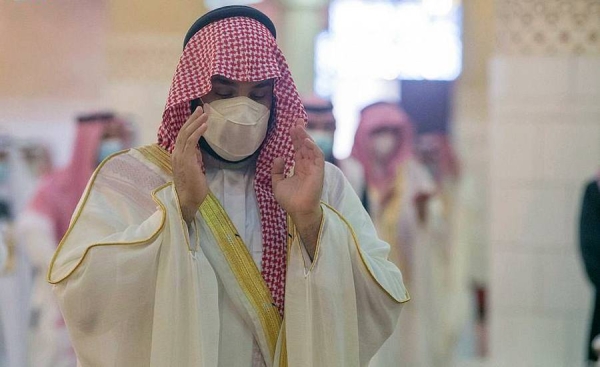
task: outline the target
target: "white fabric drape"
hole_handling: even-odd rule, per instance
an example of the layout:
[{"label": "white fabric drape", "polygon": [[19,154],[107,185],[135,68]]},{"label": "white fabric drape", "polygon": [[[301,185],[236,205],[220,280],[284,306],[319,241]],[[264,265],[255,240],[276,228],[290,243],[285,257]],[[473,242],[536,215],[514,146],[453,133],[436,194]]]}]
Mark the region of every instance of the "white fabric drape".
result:
[{"label": "white fabric drape", "polygon": [[[255,310],[249,303],[203,217],[198,213],[190,230],[182,219],[170,175],[136,149],[107,161],[98,169],[78,207],[70,229],[55,255],[49,274],[62,310],[81,366],[252,366],[257,347],[265,357],[268,348]],[[285,336],[288,366],[306,366],[303,361],[312,361],[312,366],[332,366],[331,361],[343,361],[343,366],[366,366],[371,357],[395,327],[402,303],[408,299],[399,270],[387,260],[389,245],[377,239],[374,227],[348,183],[337,168],[327,164],[323,197],[324,218],[316,257],[312,263],[302,256],[299,237],[295,236],[291,242],[286,289]],[[260,258],[260,229],[252,184],[251,166],[219,167],[207,162],[207,177],[211,189],[244,239],[255,262]],[[281,333],[275,359],[265,358],[266,366],[279,366],[283,337]]]}]

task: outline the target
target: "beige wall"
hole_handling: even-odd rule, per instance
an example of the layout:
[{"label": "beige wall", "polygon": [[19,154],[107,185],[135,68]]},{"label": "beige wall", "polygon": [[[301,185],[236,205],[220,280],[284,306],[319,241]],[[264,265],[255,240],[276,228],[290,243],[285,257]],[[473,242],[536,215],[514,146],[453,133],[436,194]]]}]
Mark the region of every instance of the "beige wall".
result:
[{"label": "beige wall", "polygon": [[104,61],[106,18],[106,6],[103,1],[93,0],[81,0],[77,1],[0,1],[0,98],[91,98],[98,98],[102,89],[97,87],[104,77]]},{"label": "beige wall", "polygon": [[109,104],[119,111],[125,111],[134,115],[139,129],[139,144],[146,144],[156,141],[156,132],[161,120],[163,111],[171,81],[182,50],[185,33],[197,18],[206,12],[202,1],[181,0],[176,4],[158,0],[109,0],[109,11],[110,27],[107,31],[108,44],[107,51],[107,78],[108,82],[105,97]]},{"label": "beige wall", "polygon": [[488,62],[493,53],[494,43],[494,0],[478,0],[476,1],[463,1],[463,71],[459,79],[459,87],[474,88],[485,87],[487,84]]},{"label": "beige wall", "polygon": [[150,143],[154,141],[157,127],[160,122],[170,83],[180,54],[185,33],[191,24],[204,13],[202,2],[182,0],[176,5],[156,0],[75,0],[33,1],[0,1],[0,83],[0,132],[9,131],[14,134],[38,137],[54,146],[59,164],[68,160],[73,118],[77,113],[100,109],[113,109],[135,117],[139,132],[139,143]]},{"label": "beige wall", "polygon": [[107,8],[104,0],[63,0],[59,1],[0,1],[0,132],[18,136],[37,138],[53,148],[55,164],[64,164],[69,159],[73,129],[72,119],[78,112],[105,107],[102,102],[106,82],[106,44]]},{"label": "beige wall", "polygon": [[[154,142],[157,127],[160,122],[170,83],[180,55],[184,36],[190,25],[205,12],[202,1],[182,0],[174,4],[158,0],[61,0],[57,1],[7,1],[0,3],[0,78],[0,105],[11,117],[18,116],[32,123],[60,123],[68,125],[76,113],[91,109],[114,109],[134,116],[139,128],[139,143]],[[278,1],[258,5],[271,16],[278,27],[278,41],[283,49],[288,51],[288,59],[301,92],[310,93],[314,76],[313,63],[313,37],[323,25],[323,11],[304,11],[303,19],[287,18],[285,9],[295,7],[293,0],[282,6]],[[307,17],[320,20],[318,27],[306,25],[301,30],[296,23]],[[29,104],[48,105],[44,114],[37,114],[26,109]],[[294,22],[295,39],[286,38],[286,19]],[[296,48],[300,36],[303,49]],[[7,118],[0,117],[0,124],[6,123]]]},{"label": "beige wall", "polygon": [[489,221],[488,225],[491,251],[491,348],[492,366],[582,366],[588,329],[591,288],[585,278],[578,249],[577,228],[583,184],[594,175],[600,162],[600,42],[589,36],[600,29],[600,3],[596,0],[521,0],[517,1],[496,1],[495,16],[498,20],[495,54],[490,66],[489,81],[490,118],[489,141],[490,150]]},{"label": "beige wall", "polygon": [[118,34],[127,33],[157,33],[164,34],[173,33],[181,36],[182,40],[185,33],[197,18],[205,12],[205,8],[202,1],[196,0],[178,0],[176,3],[167,1],[155,0],[108,0],[111,31]]}]

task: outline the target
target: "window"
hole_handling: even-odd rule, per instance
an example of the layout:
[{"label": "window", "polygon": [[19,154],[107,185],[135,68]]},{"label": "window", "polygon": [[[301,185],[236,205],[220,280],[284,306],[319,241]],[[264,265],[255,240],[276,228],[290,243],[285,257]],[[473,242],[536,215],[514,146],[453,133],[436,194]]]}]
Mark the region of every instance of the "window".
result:
[{"label": "window", "polygon": [[400,99],[399,80],[453,80],[460,74],[462,53],[460,17],[460,8],[454,5],[452,0],[431,0],[394,2],[371,0],[332,0],[329,11],[329,30],[319,35],[316,44],[316,71],[315,90],[317,94],[331,98],[334,104],[338,128],[336,135],[335,155],[340,158],[346,157],[350,152],[360,109],[369,103],[380,100],[395,101]]}]

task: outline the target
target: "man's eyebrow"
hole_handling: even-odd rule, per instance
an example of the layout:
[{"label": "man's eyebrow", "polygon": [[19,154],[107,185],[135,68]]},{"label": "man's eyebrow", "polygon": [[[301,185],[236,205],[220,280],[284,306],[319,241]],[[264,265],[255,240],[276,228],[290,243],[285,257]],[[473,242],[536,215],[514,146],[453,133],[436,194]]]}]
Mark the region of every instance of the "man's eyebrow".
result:
[{"label": "man's eyebrow", "polygon": [[236,84],[233,81],[221,76],[216,76],[214,77],[213,78],[212,83],[217,83],[229,86],[233,86]]}]

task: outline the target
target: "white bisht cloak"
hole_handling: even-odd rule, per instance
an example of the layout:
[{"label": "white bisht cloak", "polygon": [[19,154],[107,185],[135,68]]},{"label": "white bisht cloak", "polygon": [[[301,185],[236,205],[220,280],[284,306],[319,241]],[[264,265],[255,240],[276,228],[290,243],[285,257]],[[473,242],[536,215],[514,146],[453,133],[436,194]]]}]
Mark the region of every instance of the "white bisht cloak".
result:
[{"label": "white bisht cloak", "polygon": [[49,268],[48,279],[53,285],[81,366],[252,366],[252,345],[257,345],[267,366],[367,366],[371,358],[396,327],[402,303],[410,300],[399,271],[388,259],[389,245],[378,239],[372,223],[355,193],[337,168],[327,164],[322,201],[323,216],[316,253],[312,261],[308,258],[292,222],[288,221],[288,248],[285,315],[281,318],[256,265],[219,201],[211,194],[201,206],[190,229],[182,219],[172,179],[169,155],[155,144],[117,154],[103,162],[93,175],[72,219],[71,225],[55,254]]}]

